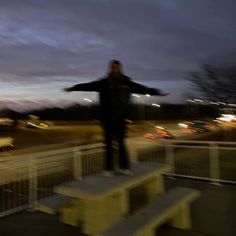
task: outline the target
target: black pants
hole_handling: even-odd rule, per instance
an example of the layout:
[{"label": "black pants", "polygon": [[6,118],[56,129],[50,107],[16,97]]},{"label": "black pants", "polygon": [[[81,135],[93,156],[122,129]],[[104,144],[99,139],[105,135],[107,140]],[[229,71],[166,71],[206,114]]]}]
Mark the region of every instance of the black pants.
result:
[{"label": "black pants", "polygon": [[107,122],[103,125],[105,137],[106,149],[106,158],[105,169],[108,170],[114,170],[114,154],[113,141],[116,141],[118,145],[118,149],[119,167],[123,169],[129,169],[130,167],[130,163],[127,150],[126,149],[125,140],[124,142],[125,136],[126,127],[125,124],[125,120],[121,119],[121,120],[114,122]]}]

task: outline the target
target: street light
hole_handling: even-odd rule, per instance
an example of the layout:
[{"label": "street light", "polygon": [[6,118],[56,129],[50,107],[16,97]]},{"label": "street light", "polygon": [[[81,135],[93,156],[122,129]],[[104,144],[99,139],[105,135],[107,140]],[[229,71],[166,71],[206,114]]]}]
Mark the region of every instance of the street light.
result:
[{"label": "street light", "polygon": [[195,101],[190,99],[185,100],[188,102],[195,103]]},{"label": "street light", "polygon": [[225,106],[227,104],[224,102],[218,102],[218,104]]},{"label": "street light", "polygon": [[195,102],[203,103],[204,101],[200,99],[194,99]]},{"label": "street light", "polygon": [[87,98],[83,98],[83,100],[88,102],[90,103],[94,102],[92,100]]},{"label": "street light", "polygon": [[152,103],[152,107],[153,106],[160,108],[160,105],[155,103]]},{"label": "street light", "polygon": [[216,102],[210,102],[210,104],[215,105],[220,105]]},{"label": "street light", "polygon": [[140,95],[134,94],[131,95],[134,97],[140,98]]},{"label": "street light", "polygon": [[236,104],[228,104],[228,106],[235,107],[236,107]]}]

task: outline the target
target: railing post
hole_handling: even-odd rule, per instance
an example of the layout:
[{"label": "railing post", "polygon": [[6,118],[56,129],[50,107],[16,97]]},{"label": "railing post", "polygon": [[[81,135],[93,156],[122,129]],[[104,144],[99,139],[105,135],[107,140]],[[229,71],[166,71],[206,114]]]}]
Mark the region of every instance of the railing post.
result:
[{"label": "railing post", "polygon": [[76,147],[73,151],[73,176],[75,180],[81,180],[82,178],[82,153],[80,149],[81,148]]},{"label": "railing post", "polygon": [[138,161],[138,148],[133,141],[127,140],[127,144],[129,153],[130,159],[131,162],[138,163],[139,159]]},{"label": "railing post", "polygon": [[167,164],[170,165],[171,169],[171,170],[173,173],[174,175],[175,173],[175,166],[174,153],[174,149],[173,144],[169,141],[170,142],[165,142],[165,159]]},{"label": "railing post", "polygon": [[219,181],[220,179],[220,169],[219,156],[219,152],[218,145],[214,143],[210,143],[209,152],[209,158],[210,178],[212,179],[212,183],[216,185],[220,185]]},{"label": "railing post", "polygon": [[38,182],[37,177],[38,179],[37,172],[37,161],[34,156],[31,155],[27,158],[29,159],[28,164],[29,162],[28,167],[29,181],[28,200],[29,206],[32,207],[36,204],[37,200],[37,196]]}]

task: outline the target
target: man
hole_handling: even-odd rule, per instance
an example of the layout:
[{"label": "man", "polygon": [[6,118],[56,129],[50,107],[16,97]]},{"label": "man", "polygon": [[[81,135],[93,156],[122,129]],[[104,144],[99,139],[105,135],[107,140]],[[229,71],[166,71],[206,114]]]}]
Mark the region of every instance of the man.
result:
[{"label": "man", "polygon": [[95,91],[99,92],[100,98],[101,122],[104,132],[107,154],[106,161],[106,165],[104,175],[109,176],[113,176],[114,172],[112,139],[116,139],[118,143],[119,157],[119,161],[120,173],[127,175],[132,175],[132,172],[130,170],[130,163],[124,141],[126,128],[125,121],[128,109],[130,97],[131,93],[143,94],[158,95],[163,96],[168,95],[161,92],[161,90],[146,87],[140,84],[134,82],[130,80],[130,78],[123,74],[122,69],[122,65],[120,61],[116,60],[111,60],[110,66],[108,74],[103,79],[95,81],[89,83],[85,83],[79,84],[69,88],[64,89],[65,92],[80,91]]}]

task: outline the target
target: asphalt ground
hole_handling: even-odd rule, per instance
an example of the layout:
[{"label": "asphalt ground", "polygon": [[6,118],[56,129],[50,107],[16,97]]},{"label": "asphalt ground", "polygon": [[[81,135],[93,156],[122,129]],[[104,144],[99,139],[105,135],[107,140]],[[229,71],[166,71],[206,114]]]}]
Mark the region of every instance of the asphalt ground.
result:
[{"label": "asphalt ground", "polygon": [[[228,185],[216,186],[208,182],[182,179],[177,178],[173,179],[166,178],[165,183],[167,190],[176,186],[179,186],[195,188],[201,191],[202,196],[192,205],[192,225],[193,227],[191,231],[184,231],[175,229],[165,225],[158,232],[158,236],[236,236],[236,226],[235,222],[236,216],[236,186],[232,185]],[[53,235],[62,236],[77,236],[81,235],[78,228],[76,228],[60,223],[57,217],[37,212],[22,212],[0,219],[0,236],[16,236],[14,235],[22,236],[42,236],[40,235],[49,236]]]}]

